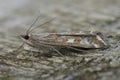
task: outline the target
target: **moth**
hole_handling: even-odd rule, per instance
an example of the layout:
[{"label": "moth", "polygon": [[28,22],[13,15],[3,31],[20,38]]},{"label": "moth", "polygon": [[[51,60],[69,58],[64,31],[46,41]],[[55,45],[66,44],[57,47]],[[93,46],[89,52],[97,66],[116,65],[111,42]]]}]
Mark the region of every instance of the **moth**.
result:
[{"label": "moth", "polygon": [[[24,42],[25,43],[35,48],[39,48],[38,49],[41,47],[45,49],[47,48],[51,48],[57,52],[57,53],[62,54],[58,51],[60,50],[57,50],[58,46],[60,48],[62,47],[71,49],[79,51],[83,50],[82,51],[94,49],[103,49],[108,47],[108,45],[105,40],[104,37],[103,33],[95,31],[80,31],[76,33],[74,32],[58,33],[44,33],[36,34],[32,34],[28,33],[33,29],[29,29],[31,28],[31,26],[27,31],[25,35],[21,35],[21,37]],[[49,21],[47,21],[40,25],[41,26],[51,21],[50,19]]]}]

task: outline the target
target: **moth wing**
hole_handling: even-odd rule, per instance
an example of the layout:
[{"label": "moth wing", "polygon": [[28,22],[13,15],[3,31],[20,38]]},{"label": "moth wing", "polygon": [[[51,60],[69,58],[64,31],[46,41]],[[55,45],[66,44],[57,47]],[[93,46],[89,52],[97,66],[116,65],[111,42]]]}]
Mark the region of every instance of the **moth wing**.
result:
[{"label": "moth wing", "polygon": [[[44,35],[46,34],[39,36],[41,35],[37,36],[36,37],[36,38],[33,39],[39,44],[49,45],[56,46],[68,46],[82,48],[89,48],[87,49],[92,48],[103,48],[107,46],[107,45],[104,40],[103,40],[101,36],[92,34],[88,35],[90,34],[84,35],[86,34],[76,34],[78,35],[72,34],[57,34],[53,33],[55,34],[48,34]],[[35,37],[35,35],[33,36]]]}]

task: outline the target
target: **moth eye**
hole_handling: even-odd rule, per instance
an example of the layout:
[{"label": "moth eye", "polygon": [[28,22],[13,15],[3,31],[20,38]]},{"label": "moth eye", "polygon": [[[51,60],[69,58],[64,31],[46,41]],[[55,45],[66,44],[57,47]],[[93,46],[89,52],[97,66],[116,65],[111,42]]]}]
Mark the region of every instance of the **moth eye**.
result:
[{"label": "moth eye", "polygon": [[21,35],[21,37],[27,40],[29,39],[29,36],[27,35]]},{"label": "moth eye", "polygon": [[26,34],[24,38],[27,40],[29,39],[29,36],[27,35]]}]

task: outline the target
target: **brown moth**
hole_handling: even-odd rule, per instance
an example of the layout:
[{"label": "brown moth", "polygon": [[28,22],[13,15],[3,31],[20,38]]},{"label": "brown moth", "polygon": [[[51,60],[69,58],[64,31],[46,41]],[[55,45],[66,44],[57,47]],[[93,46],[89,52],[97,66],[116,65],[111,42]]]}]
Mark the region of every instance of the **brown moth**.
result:
[{"label": "brown moth", "polygon": [[[57,47],[61,47],[68,48],[76,50],[81,50],[79,51],[83,50],[83,51],[87,49],[103,49],[108,47],[108,44],[105,42],[103,33],[95,31],[94,32],[92,31],[82,31],[75,33],[45,33],[35,34],[31,34],[29,33],[30,29],[29,27],[29,29],[26,34],[27,35],[21,35],[22,40],[27,44],[33,47],[38,48],[43,47],[45,49],[46,47],[51,48],[57,52],[60,53],[57,49]],[[40,26],[45,24],[51,21],[50,19],[50,21],[46,21],[46,22],[40,25]]]}]

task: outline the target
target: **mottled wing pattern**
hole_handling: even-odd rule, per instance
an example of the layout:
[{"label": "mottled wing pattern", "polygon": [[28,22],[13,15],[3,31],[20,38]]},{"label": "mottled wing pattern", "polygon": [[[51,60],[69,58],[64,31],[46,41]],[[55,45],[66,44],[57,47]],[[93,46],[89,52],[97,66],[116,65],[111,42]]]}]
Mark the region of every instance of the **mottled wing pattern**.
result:
[{"label": "mottled wing pattern", "polygon": [[59,46],[69,46],[73,47],[88,48],[103,48],[107,46],[107,45],[100,35],[99,35],[92,33],[84,34],[86,33],[58,33],[60,34],[54,33],[50,33],[52,34],[43,34],[35,35],[31,35],[31,39],[30,39],[32,43],[42,44],[46,45]]}]

